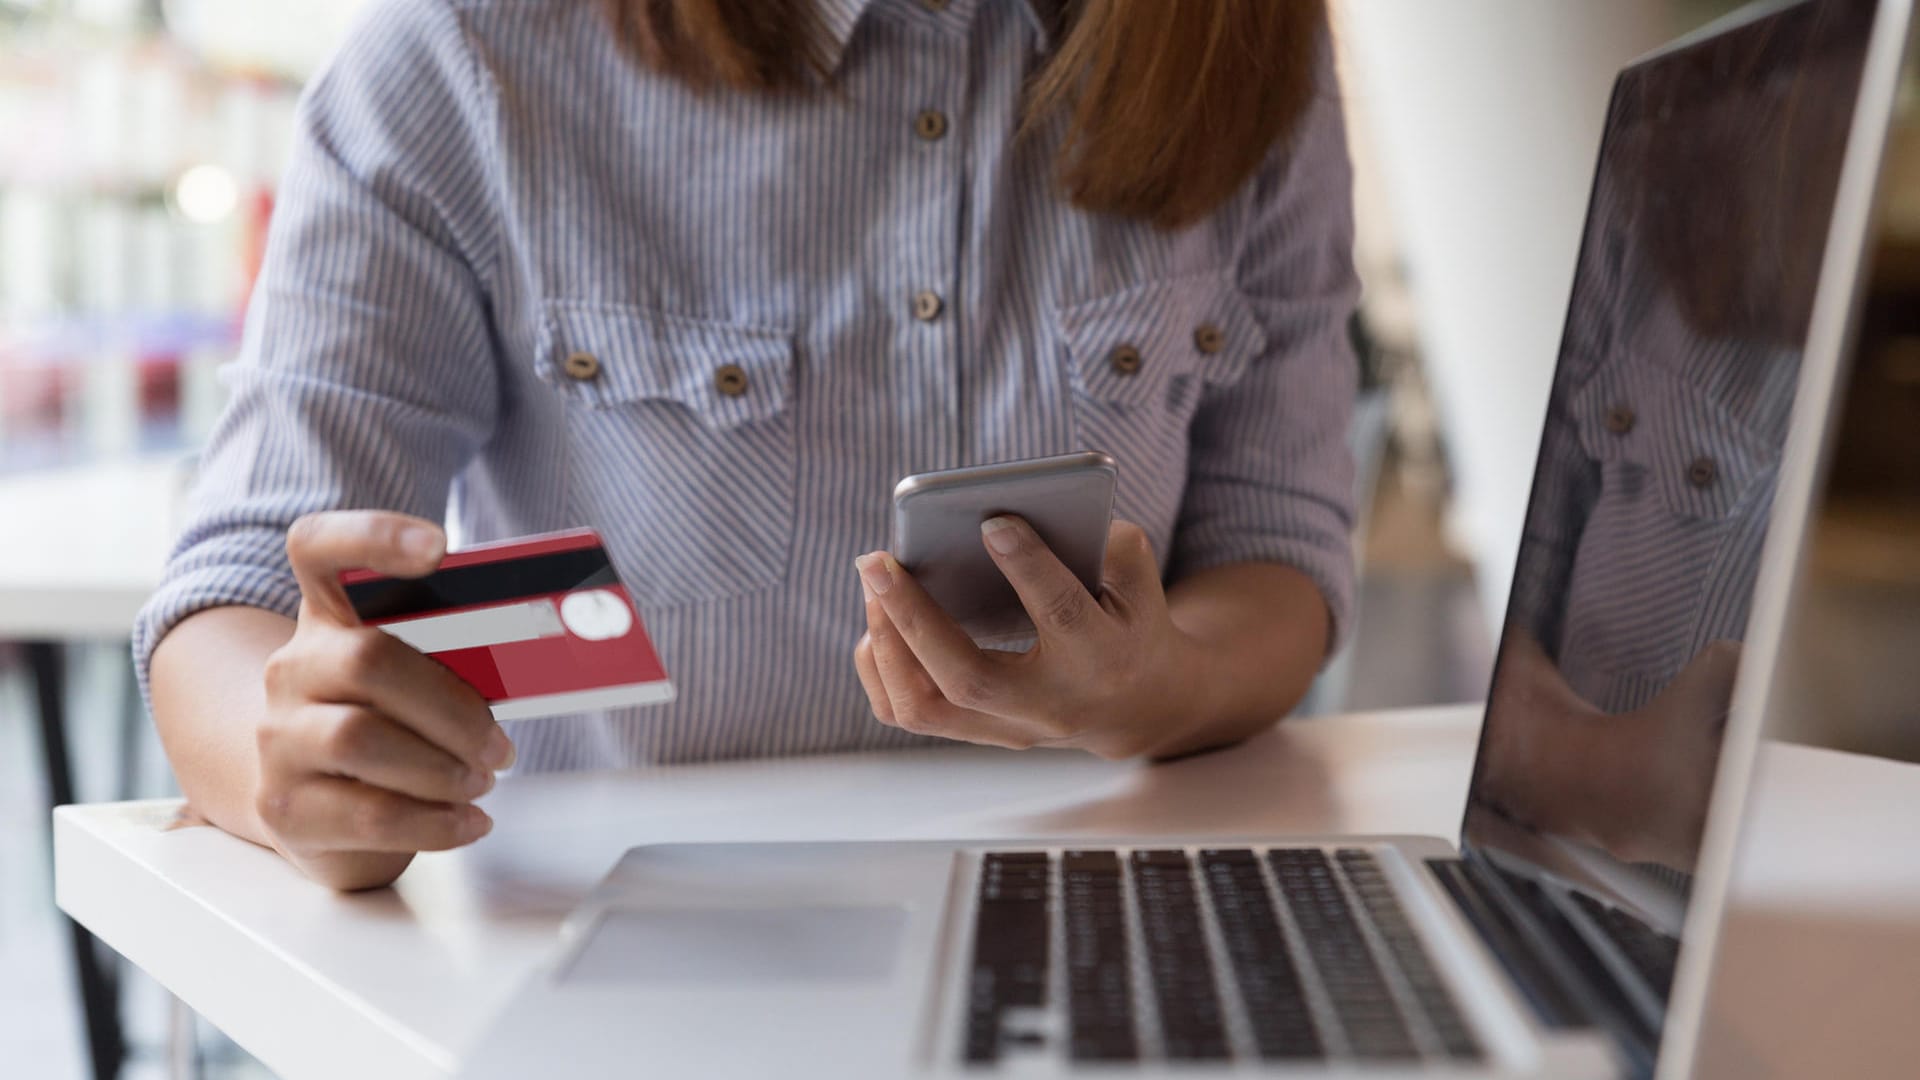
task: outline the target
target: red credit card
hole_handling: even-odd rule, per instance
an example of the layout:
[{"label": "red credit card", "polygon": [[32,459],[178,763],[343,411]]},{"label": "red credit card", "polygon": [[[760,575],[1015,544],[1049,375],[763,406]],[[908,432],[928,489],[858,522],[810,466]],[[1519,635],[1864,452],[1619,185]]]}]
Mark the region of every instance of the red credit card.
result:
[{"label": "red credit card", "polygon": [[517,720],[673,700],[675,691],[597,532],[578,530],[492,543],[449,553],[436,571],[422,578],[393,578],[366,571],[344,571],[339,579],[362,623],[382,629],[446,665],[490,702],[496,720]]}]

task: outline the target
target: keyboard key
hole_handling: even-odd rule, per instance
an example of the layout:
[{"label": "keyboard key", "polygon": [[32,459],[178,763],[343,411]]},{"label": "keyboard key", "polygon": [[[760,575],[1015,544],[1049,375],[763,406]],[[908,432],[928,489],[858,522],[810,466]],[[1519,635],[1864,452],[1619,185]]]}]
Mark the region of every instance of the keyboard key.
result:
[{"label": "keyboard key", "polygon": [[1430,1022],[1448,1057],[1458,1060],[1478,1060],[1482,1050],[1461,1015],[1454,998],[1433,967],[1431,959],[1372,854],[1358,849],[1341,849],[1335,856],[1413,992],[1416,1001]]},{"label": "keyboard key", "polygon": [[1063,856],[1061,866],[1067,958],[1069,1053],[1073,1060],[1087,1062],[1129,1061],[1138,1058],[1121,864],[1114,851],[1068,852]]},{"label": "keyboard key", "polygon": [[998,1061],[1004,1044],[1003,1017],[1008,1008],[1044,1006],[1050,945],[1049,901],[1051,866],[1046,852],[1034,853],[990,853],[982,858],[962,1058],[973,1065]]},{"label": "keyboard key", "polygon": [[1418,1053],[1385,980],[1358,927],[1331,861],[1319,849],[1275,849],[1268,853],[1269,866],[1310,951],[1354,1054],[1364,1060],[1398,1060],[1418,1058]]},{"label": "keyboard key", "polygon": [[1606,905],[1585,894],[1571,892],[1573,900],[1605,934],[1663,1002],[1668,1000],[1680,949],[1679,940],[1659,932],[1636,917],[1619,908]]},{"label": "keyboard key", "polygon": [[1153,979],[1166,1055],[1171,1060],[1223,1060],[1230,1055],[1203,924],[1199,914],[1190,861],[1184,851],[1134,851],[1130,862],[1148,967]]},{"label": "keyboard key", "polygon": [[1316,1059],[1324,1055],[1281,924],[1254,852],[1247,850],[1203,851],[1201,864],[1211,900],[1260,1056],[1267,1060]]}]

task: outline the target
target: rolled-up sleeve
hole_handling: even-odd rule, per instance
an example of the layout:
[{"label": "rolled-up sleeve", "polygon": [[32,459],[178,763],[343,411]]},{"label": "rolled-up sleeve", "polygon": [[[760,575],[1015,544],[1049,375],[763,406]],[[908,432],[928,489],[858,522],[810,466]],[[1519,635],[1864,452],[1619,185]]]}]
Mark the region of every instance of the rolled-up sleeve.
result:
[{"label": "rolled-up sleeve", "polygon": [[153,648],[176,623],[199,609],[242,604],[294,615],[300,595],[283,550],[287,527],[302,514],[330,509],[381,508],[442,519],[453,479],[489,434],[498,408],[497,350],[486,303],[486,281],[497,243],[496,198],[482,154],[488,104],[460,25],[448,5],[417,0],[378,0],[302,100],[294,147],[238,358],[223,374],[232,396],[204,454],[185,523],[162,582],[134,624],[134,655],[144,690]]},{"label": "rolled-up sleeve", "polygon": [[1252,182],[1250,223],[1237,264],[1237,282],[1267,334],[1268,346],[1235,384],[1208,387],[1192,426],[1188,481],[1169,570],[1174,578],[1206,568],[1235,562],[1276,562],[1298,568],[1319,587],[1331,615],[1329,655],[1344,639],[1353,606],[1354,471],[1348,432],[1359,371],[1348,330],[1359,288],[1352,264],[1351,172],[1337,91],[1328,75],[1291,140]]}]

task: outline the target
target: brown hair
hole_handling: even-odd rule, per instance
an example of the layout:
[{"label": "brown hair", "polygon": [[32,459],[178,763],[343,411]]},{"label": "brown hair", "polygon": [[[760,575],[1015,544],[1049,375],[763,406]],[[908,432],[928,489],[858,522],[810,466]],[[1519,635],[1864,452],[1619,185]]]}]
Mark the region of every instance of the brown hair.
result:
[{"label": "brown hair", "polygon": [[[1056,114],[1066,117],[1066,133],[1055,165],[1060,188],[1079,208],[1150,220],[1165,229],[1196,222],[1238,190],[1277,142],[1289,136],[1313,96],[1315,55],[1326,23],[1324,0],[1064,0],[1054,52],[1031,84],[1024,132]],[[829,82],[826,43],[812,0],[604,0],[620,40],[646,65],[697,87],[724,87],[763,93],[806,91]]]},{"label": "brown hair", "polygon": [[[1636,176],[1627,210],[1636,218],[1630,242],[1642,246],[1696,331],[1712,335],[1744,333],[1799,347],[1807,334],[1858,86],[1857,79],[1837,79],[1822,69],[1871,32],[1872,5],[1830,4],[1802,7],[1730,31],[1710,49],[1705,43],[1622,79],[1621,93],[1635,115],[1661,117],[1660,125],[1641,124],[1623,137],[1621,174]],[[1702,178],[1739,177],[1739,182],[1703,182]]]}]

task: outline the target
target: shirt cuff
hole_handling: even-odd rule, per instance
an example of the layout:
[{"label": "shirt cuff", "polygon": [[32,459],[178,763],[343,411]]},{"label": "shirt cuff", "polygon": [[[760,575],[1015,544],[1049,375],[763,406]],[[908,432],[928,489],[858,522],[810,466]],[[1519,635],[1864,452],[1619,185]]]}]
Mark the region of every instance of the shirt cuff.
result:
[{"label": "shirt cuff", "polygon": [[1169,574],[1172,581],[1215,567],[1240,563],[1279,563],[1304,573],[1319,591],[1327,607],[1329,619],[1327,648],[1320,665],[1323,669],[1348,641],[1353,622],[1355,562],[1351,546],[1345,541],[1329,544],[1296,537],[1239,533],[1194,542],[1183,536]]},{"label": "shirt cuff", "polygon": [[223,606],[248,606],[268,610],[293,618],[298,614],[301,596],[298,584],[287,566],[271,567],[243,564],[228,564],[175,571],[147,601],[134,622],[132,637],[133,658],[142,696],[151,708],[150,668],[153,651],[165,635],[178,623],[201,610]]}]

